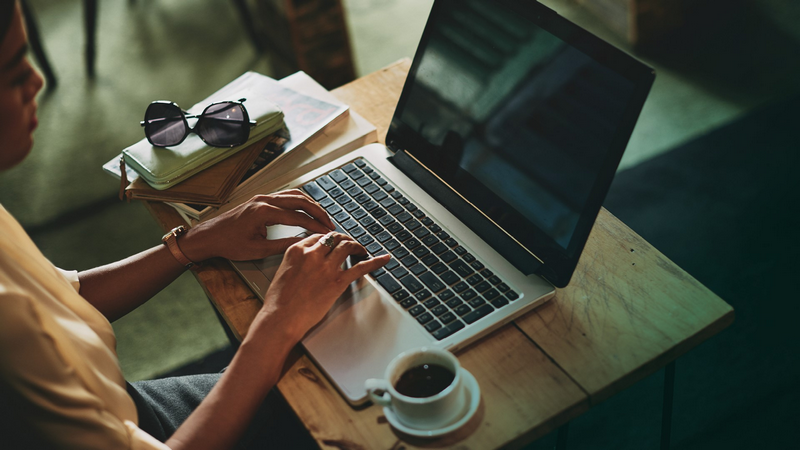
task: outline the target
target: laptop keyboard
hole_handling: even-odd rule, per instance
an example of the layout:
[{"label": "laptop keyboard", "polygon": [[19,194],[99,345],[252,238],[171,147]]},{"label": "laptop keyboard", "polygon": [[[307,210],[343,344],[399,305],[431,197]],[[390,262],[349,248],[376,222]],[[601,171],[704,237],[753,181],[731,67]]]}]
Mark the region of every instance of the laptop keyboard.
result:
[{"label": "laptop keyboard", "polygon": [[403,195],[363,159],[358,159],[330,172],[303,186],[303,190],[326,209],[342,229],[364,246],[371,255],[377,256],[390,253],[393,258],[386,265],[370,274],[401,306],[439,341],[478,321],[519,298],[519,294],[480,261],[413,202]]}]

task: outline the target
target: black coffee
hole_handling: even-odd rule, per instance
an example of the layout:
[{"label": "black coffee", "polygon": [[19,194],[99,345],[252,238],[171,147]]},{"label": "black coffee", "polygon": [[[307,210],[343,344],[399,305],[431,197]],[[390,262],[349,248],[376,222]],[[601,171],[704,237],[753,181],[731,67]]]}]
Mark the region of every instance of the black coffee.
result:
[{"label": "black coffee", "polygon": [[412,368],[403,373],[395,385],[395,389],[400,393],[406,396],[420,398],[429,397],[437,394],[449,386],[453,381],[455,377],[454,373],[448,369],[440,365],[434,364],[424,364]]}]

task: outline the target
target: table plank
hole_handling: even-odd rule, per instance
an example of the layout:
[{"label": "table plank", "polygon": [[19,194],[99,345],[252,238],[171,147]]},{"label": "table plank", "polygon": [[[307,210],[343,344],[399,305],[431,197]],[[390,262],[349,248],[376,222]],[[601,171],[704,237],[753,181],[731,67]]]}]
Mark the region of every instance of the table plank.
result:
[{"label": "table plank", "polygon": [[518,326],[534,341],[589,394],[593,405],[606,399],[652,373],[732,323],[734,316],[733,309],[713,293],[681,269],[610,213],[604,209],[599,214],[569,287],[557,291],[555,298],[517,321]]},{"label": "table plank", "polygon": [[405,435],[391,428],[382,413],[382,408],[375,406],[357,410],[349,406],[310,360],[303,356],[292,365],[279,382],[279,389],[322,448],[397,448],[401,445],[406,448],[450,447],[483,449],[522,445],[542,436],[588,409],[588,397],[574,382],[513,325],[508,325],[458,353],[461,364],[475,376],[480,386],[482,397],[478,411],[469,423],[453,434],[434,440],[427,440]]}]

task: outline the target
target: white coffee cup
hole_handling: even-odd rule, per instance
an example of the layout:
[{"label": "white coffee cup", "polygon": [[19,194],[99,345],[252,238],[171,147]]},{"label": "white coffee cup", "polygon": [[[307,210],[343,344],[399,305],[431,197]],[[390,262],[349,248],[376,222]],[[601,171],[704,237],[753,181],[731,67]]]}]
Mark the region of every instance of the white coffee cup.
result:
[{"label": "white coffee cup", "polygon": [[[424,347],[403,352],[393,359],[387,367],[384,379],[368,379],[365,384],[368,394],[375,403],[390,408],[402,425],[421,430],[434,430],[449,425],[464,411],[466,397],[462,384],[462,371],[458,359],[450,352],[434,348]],[[452,372],[455,376],[450,384],[438,393],[428,397],[412,397],[398,392],[394,386],[405,372],[424,364],[437,364]]]}]

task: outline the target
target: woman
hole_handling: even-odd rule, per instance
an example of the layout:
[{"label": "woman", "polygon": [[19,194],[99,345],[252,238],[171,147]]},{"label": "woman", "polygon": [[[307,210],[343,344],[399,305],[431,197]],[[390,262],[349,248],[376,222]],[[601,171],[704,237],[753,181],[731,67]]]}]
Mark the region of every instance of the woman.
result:
[{"label": "woman", "polygon": [[[41,438],[54,448],[166,448],[217,449],[234,447],[275,383],[289,351],[326,312],[349,283],[388,262],[388,255],[359,262],[347,271],[340,268],[349,254],[367,254],[360,245],[347,236],[331,232],[334,225],[323,209],[296,189],[272,195],[260,196],[224,215],[196,226],[177,239],[178,251],[194,263],[216,256],[236,260],[251,260],[285,252],[284,260],[245,339],[225,374],[193,384],[192,380],[134,388],[124,381],[115,353],[115,337],[109,323],[137,307],[179,276],[186,268],[165,245],[159,245],[119,262],[78,273],[58,270],[41,254],[19,224],[0,205],[0,379],[1,405],[13,408],[13,417],[23,428],[2,432],[0,447],[18,434],[33,442]],[[0,172],[22,162],[34,143],[32,134],[37,125],[35,96],[42,86],[42,79],[28,62],[26,37],[19,5],[9,0],[0,0]],[[265,225],[277,223],[302,226],[318,234],[302,239],[268,240]],[[186,397],[198,392],[205,397],[195,409]],[[161,385],[169,392],[157,392]]]}]

